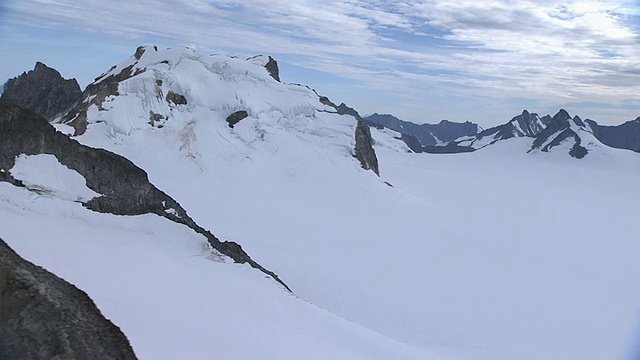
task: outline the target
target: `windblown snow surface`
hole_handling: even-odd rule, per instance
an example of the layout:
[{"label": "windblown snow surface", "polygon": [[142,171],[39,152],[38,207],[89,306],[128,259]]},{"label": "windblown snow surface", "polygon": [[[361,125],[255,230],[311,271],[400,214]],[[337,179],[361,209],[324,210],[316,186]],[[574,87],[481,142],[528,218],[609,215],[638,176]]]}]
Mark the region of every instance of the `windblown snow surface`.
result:
[{"label": "windblown snow surface", "polygon": [[[136,66],[148,70],[120,84],[119,95],[107,98],[102,110],[90,108],[88,131],[77,140],[122,154],[147,171],[152,182],[179,202],[197,222],[224,240],[237,241],[258,263],[275,272],[293,289],[294,295],[249,266],[233,264],[210,252],[203,237],[153,214],[131,217],[93,213],[67,198],[52,198],[0,182],[0,235],[23,256],[86,290],[107,317],[121,327],[142,359],[249,359],[633,359],[635,342],[640,338],[639,224],[636,211],[639,202],[640,156],[595,144],[583,160],[572,159],[565,150],[526,153],[532,140],[516,137],[476,152],[452,155],[412,154],[389,132],[373,131],[382,177],[362,169],[352,155],[355,119],[330,113],[309,88],[279,83],[269,77],[257,58],[251,61],[215,56],[202,56],[183,50],[153,52],[149,47]],[[187,105],[168,104],[161,100],[169,90],[186,96]],[[224,119],[239,109],[250,115],[230,129]],[[150,110],[166,117],[161,128],[148,124]],[[133,57],[113,72],[132,64]]]}]

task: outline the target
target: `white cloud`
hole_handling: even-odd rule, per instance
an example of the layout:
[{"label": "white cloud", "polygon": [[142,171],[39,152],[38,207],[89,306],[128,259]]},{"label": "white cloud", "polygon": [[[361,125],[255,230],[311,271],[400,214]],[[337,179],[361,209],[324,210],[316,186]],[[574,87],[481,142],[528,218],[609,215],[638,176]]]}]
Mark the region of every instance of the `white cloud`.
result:
[{"label": "white cloud", "polygon": [[[162,0],[139,2],[124,1],[14,0],[5,5],[9,10],[9,21],[33,26],[62,28],[144,41],[150,37],[175,46],[188,45],[207,51],[234,53],[242,56],[263,53],[275,55],[298,66],[333,74],[375,91],[386,90],[390,97],[407,98],[412,90],[447,91],[454,97],[469,96],[470,100],[480,91],[504,102],[513,97],[556,103],[590,102],[627,104],[636,100],[640,89],[639,11],[633,1],[588,0],[568,1],[463,0],[454,2],[436,0],[392,2],[386,1],[253,0],[249,1]],[[413,99],[428,103],[428,99]]]}]

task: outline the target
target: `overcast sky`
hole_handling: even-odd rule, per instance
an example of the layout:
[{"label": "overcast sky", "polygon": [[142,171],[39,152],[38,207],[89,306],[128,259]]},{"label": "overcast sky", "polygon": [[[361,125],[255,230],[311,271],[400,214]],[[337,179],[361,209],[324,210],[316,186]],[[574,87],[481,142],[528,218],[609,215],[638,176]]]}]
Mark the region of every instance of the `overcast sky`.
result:
[{"label": "overcast sky", "polygon": [[113,0],[0,0],[0,82],[18,75],[40,61],[59,70],[64,77],[76,77],[83,87],[111,66],[131,56],[138,45],[156,45],[161,48],[189,46],[203,53],[221,53],[241,57],[259,54],[271,55],[279,61],[282,81],[306,84],[337,103],[344,102],[366,115],[374,112],[391,114],[409,121],[434,123],[443,119],[478,122],[485,127],[505,122],[523,110],[554,115],[560,108],[604,124],[614,124],[640,117],[640,0],[623,1],[593,0],[571,1],[507,1],[463,0],[453,1],[265,0],[243,1],[169,0],[148,1]]}]

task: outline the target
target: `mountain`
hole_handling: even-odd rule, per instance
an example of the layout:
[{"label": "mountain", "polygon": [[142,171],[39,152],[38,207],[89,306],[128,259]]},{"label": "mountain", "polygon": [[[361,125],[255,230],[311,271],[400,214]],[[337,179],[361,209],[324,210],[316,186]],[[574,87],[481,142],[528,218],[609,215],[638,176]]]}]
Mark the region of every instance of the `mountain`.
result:
[{"label": "mountain", "polygon": [[530,151],[539,150],[546,152],[562,144],[565,147],[570,146],[569,151],[570,156],[580,159],[587,155],[588,149],[582,145],[584,139],[588,140],[590,146],[599,143],[585,127],[584,123],[577,115],[573,118],[564,110],[560,110],[551,120],[549,124],[543,130],[536,134]]},{"label": "mountain", "polygon": [[[236,130],[238,122],[246,118],[278,121],[307,116],[315,118],[326,113],[345,114],[331,102],[322,102],[323,97],[319,96],[312,90],[302,86],[279,83],[277,64],[271,57],[252,57],[246,61],[220,57],[208,58],[184,51],[158,51],[156,47],[139,47],[132,58],[112,68],[87,87],[83,94],[84,100],[63,118],[63,122],[74,127],[76,135],[83,135],[90,122],[106,122],[113,132],[125,134],[145,128],[160,129],[171,123],[187,121],[198,112],[209,110],[216,116],[223,116],[229,127]],[[355,117],[353,156],[360,161],[362,167],[379,173],[369,131],[356,112],[347,114]],[[271,95],[277,91],[292,91],[300,94],[293,104],[288,104]],[[221,82],[233,83],[235,88],[221,95],[214,87]],[[136,113],[123,116],[117,113],[118,108],[135,109]],[[188,67],[191,73],[177,75],[172,69]],[[122,102],[114,111],[110,111],[111,101]],[[252,107],[251,101],[257,98],[262,102]],[[238,69],[248,72],[244,77]],[[261,99],[268,95],[267,102]],[[262,86],[254,88],[254,83]],[[138,94],[144,98],[138,99]]]},{"label": "mountain", "polygon": [[604,144],[615,148],[633,150],[631,151],[640,152],[640,116],[634,120],[615,126],[608,126],[600,125],[596,122],[592,120],[585,120],[585,122],[595,137]]},{"label": "mountain", "polygon": [[492,144],[498,141],[518,137],[534,137],[539,133],[545,129],[547,125],[551,122],[551,118],[547,116],[541,118],[535,113],[530,113],[525,109],[521,115],[516,116],[506,123],[501,125],[484,130],[473,136],[455,140],[455,144],[461,147],[468,147],[476,150]]},{"label": "mountain", "polygon": [[128,340],[118,327],[105,318],[93,302],[84,292],[53,274],[23,259],[10,248],[1,238],[0,241],[0,359],[80,359],[87,358],[108,360],[129,359],[137,359]]},{"label": "mountain", "polygon": [[40,62],[37,62],[33,70],[24,73],[16,78],[10,79],[4,84],[4,89],[0,97],[0,101],[9,102],[31,110],[51,121],[60,116],[65,114],[82,99],[82,92],[80,87],[75,79],[64,79],[57,70],[51,68]]},{"label": "mountain", "polygon": [[475,135],[479,130],[478,125],[470,122],[459,123],[443,120],[437,124],[417,124],[399,119],[390,114],[379,114],[375,113],[364,118],[369,124],[375,127],[384,127],[398,132],[402,135],[408,138],[413,137],[418,140],[421,146],[434,146],[439,144],[448,143],[457,138],[468,135]]},{"label": "mountain", "polygon": [[578,116],[571,117],[566,110],[562,109],[552,117],[548,115],[540,117],[535,113],[530,113],[526,110],[505,124],[484,130],[474,136],[458,138],[445,146],[436,147],[434,152],[451,153],[478,150],[504,140],[515,138],[529,138],[534,139],[528,152],[550,152],[553,148],[566,149],[570,156],[579,159],[585,157],[592,148],[611,146],[623,149],[633,150],[638,148],[634,131],[638,129],[637,122],[630,122],[614,127],[603,127],[591,120],[584,121]]}]

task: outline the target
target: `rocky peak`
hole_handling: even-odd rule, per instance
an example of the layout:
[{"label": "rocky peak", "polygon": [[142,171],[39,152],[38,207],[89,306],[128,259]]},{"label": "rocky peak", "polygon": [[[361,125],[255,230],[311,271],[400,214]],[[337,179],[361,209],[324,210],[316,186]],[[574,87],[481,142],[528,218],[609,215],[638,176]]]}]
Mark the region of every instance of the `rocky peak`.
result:
[{"label": "rocky peak", "polygon": [[[579,128],[583,128],[584,124],[581,119],[576,116],[573,120],[566,110],[561,109],[552,119],[545,129],[536,136],[529,152],[535,150],[539,150],[546,152],[566,141],[574,141],[569,151],[570,156],[580,159],[587,155],[588,150],[581,145],[582,139],[579,133]],[[574,126],[571,125],[570,121],[574,123]],[[578,129],[574,128],[575,125]]]},{"label": "rocky peak", "polygon": [[278,65],[275,59],[274,59],[270,56],[268,56],[268,62],[264,65],[268,72],[276,81],[280,82]]},{"label": "rocky peak", "polygon": [[567,111],[563,109],[561,109],[557,114],[553,116],[552,121],[557,123],[559,124],[571,119],[571,117]]},{"label": "rocky peak", "polygon": [[8,80],[4,87],[0,100],[12,103],[31,110],[51,121],[63,115],[82,99],[82,92],[76,80],[74,79],[64,79],[58,71],[49,67],[41,62],[37,62],[32,70],[12,79]]},{"label": "rocky peak", "polygon": [[531,113],[526,110],[523,110],[522,114],[513,118],[511,122],[513,126],[512,132],[515,137],[519,137],[523,136],[530,137],[535,137],[539,133],[545,128],[545,124],[541,121],[537,113]]},{"label": "rocky peak", "polygon": [[583,127],[586,125],[580,117],[576,115],[577,116],[574,116],[572,120],[575,125]]}]

